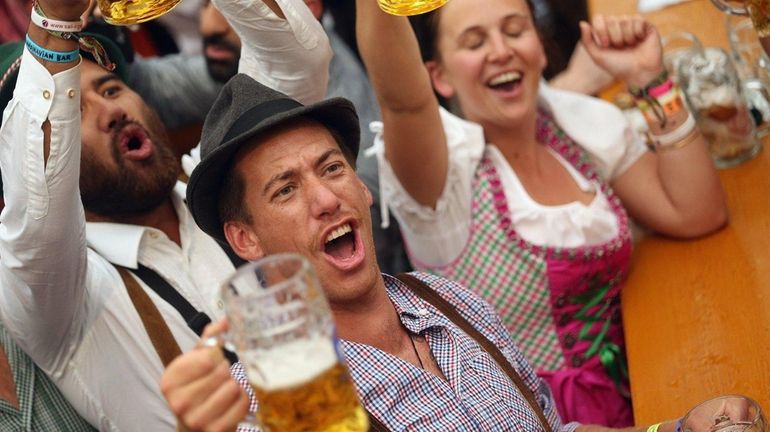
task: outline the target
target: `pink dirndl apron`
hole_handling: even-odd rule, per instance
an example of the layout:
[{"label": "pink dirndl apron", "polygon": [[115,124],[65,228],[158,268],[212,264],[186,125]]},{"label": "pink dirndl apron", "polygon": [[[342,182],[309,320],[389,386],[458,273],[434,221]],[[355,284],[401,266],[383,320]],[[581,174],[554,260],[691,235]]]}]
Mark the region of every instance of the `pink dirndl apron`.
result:
[{"label": "pink dirndl apron", "polygon": [[457,281],[481,295],[496,309],[517,344],[552,390],[562,420],[618,427],[633,425],[629,395],[619,301],[619,292],[627,277],[632,249],[632,242],[627,216],[619,200],[592,167],[587,153],[560,130],[546,114],[539,113],[537,127],[537,140],[552,148],[594,184],[599,184],[618,220],[619,234],[604,244],[575,248],[558,248],[533,245],[521,238],[513,228],[505,195],[497,171],[485,153],[476,171],[473,183],[472,222],[469,240],[462,254],[448,266],[428,269],[413,258],[414,266]]}]

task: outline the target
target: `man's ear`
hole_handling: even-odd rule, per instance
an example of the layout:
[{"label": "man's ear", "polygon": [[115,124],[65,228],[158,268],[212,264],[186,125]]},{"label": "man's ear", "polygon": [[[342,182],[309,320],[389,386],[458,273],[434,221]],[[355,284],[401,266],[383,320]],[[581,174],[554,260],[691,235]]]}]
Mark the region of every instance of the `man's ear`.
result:
[{"label": "man's ear", "polygon": [[368,206],[371,207],[374,203],[373,196],[371,192],[364,182],[360,178],[357,178],[357,179],[360,186],[362,188],[364,193],[367,200]]},{"label": "man's ear", "polygon": [[258,238],[255,232],[249,225],[242,222],[229,221],[224,224],[224,233],[226,239],[236,254],[243,259],[247,261],[254,261],[263,257],[264,253]]},{"label": "man's ear", "polygon": [[455,92],[454,88],[446,78],[443,66],[436,61],[432,60],[424,63],[428,71],[433,87],[438,94],[447,99],[450,99],[454,96]]}]

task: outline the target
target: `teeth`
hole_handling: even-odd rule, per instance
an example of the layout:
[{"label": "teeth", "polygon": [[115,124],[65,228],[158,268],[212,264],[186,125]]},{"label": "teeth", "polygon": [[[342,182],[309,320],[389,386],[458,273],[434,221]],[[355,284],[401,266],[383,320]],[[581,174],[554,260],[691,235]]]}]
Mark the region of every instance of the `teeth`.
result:
[{"label": "teeth", "polygon": [[489,81],[489,85],[494,86],[506,83],[515,81],[521,78],[521,74],[518,72],[507,72],[493,78],[493,79]]},{"label": "teeth", "polygon": [[352,232],[352,228],[349,224],[345,224],[332,232],[327,236],[326,241],[327,243],[336,239],[348,233]]}]

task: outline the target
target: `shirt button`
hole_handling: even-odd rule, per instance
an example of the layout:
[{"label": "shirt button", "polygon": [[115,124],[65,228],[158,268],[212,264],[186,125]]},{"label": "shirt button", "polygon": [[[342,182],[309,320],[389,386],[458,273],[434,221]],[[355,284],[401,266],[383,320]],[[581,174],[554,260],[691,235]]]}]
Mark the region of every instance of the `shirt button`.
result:
[{"label": "shirt button", "polygon": [[74,97],[76,93],[75,89],[71,88],[67,90],[67,94],[69,98],[74,98]]},{"label": "shirt button", "polygon": [[417,313],[419,316],[424,317],[428,315],[428,310],[423,308],[418,310]]},{"label": "shirt button", "polygon": [[50,99],[51,95],[50,91],[48,90],[44,90],[43,93],[43,98],[47,100]]},{"label": "shirt button", "polygon": [[157,233],[155,232],[150,232],[149,235],[152,239],[157,239],[159,237]]},{"label": "shirt button", "polygon": [[571,357],[571,365],[576,368],[581,367],[584,362],[583,358],[579,355],[576,354]]},{"label": "shirt button", "polygon": [[573,348],[576,342],[576,338],[574,334],[570,333],[569,333],[565,335],[564,340],[564,344],[567,349],[569,349]]}]

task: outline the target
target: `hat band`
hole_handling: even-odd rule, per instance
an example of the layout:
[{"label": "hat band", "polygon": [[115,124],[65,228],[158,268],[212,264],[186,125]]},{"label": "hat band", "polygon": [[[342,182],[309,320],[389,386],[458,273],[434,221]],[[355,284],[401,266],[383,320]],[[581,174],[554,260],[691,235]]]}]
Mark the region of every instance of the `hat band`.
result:
[{"label": "hat band", "polygon": [[284,98],[286,99],[274,99],[255,106],[244,113],[238,118],[228,130],[222,141],[223,143],[252,129],[257,124],[275,115],[296,108],[304,106],[293,99]]}]

